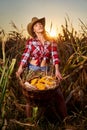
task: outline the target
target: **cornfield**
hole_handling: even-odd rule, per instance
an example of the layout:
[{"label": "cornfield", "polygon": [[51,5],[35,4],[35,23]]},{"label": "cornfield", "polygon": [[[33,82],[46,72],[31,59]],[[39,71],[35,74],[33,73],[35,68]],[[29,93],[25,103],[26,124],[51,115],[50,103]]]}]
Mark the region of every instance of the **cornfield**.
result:
[{"label": "cornfield", "polygon": [[[41,116],[38,121],[38,122],[35,121],[37,109],[37,107],[33,109],[33,117],[28,119],[26,116],[25,111],[25,99],[22,93],[21,87],[20,87],[17,79],[16,78],[15,73],[18,67],[18,64],[25,47],[25,43],[27,39],[23,34],[23,30],[19,31],[19,30],[13,22],[12,23],[13,28],[14,26],[14,31],[10,31],[7,35],[3,29],[1,29],[0,34],[0,128],[3,130],[23,130],[28,128],[30,130],[60,130],[64,129],[65,125],[67,128],[67,124],[74,127],[72,128],[75,130],[86,130],[87,128],[87,27],[79,18],[79,20],[81,24],[81,30],[80,34],[77,32],[75,30],[72,26],[69,26],[69,21],[65,19],[65,25],[60,26],[62,27],[62,33],[58,35],[57,39],[59,56],[61,62],[60,65],[60,70],[62,74],[63,78],[63,80],[61,83],[62,92],[63,92],[65,99],[68,111],[68,117],[62,122],[53,123],[49,122],[46,118],[47,117]],[[55,121],[53,122],[56,122],[56,118]]]}]

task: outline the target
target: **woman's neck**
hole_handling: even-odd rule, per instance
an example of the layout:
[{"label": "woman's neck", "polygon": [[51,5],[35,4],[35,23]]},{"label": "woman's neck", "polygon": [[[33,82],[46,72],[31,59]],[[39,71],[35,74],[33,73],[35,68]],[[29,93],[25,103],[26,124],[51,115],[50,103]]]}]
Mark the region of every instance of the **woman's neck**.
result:
[{"label": "woman's neck", "polygon": [[37,36],[38,40],[40,40],[43,45],[46,40],[47,39],[45,39],[43,34],[39,33]]}]

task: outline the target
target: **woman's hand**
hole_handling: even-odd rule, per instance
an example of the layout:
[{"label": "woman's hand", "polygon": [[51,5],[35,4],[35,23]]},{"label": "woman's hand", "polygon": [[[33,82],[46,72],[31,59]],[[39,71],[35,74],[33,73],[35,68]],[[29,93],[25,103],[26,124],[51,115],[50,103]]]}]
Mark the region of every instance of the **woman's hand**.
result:
[{"label": "woman's hand", "polygon": [[55,75],[59,82],[63,79],[61,74],[59,70],[59,65],[57,63],[55,66]]},{"label": "woman's hand", "polygon": [[23,70],[22,66],[19,66],[18,71],[16,73],[16,77],[19,78],[21,74],[23,71]]},{"label": "woman's hand", "polygon": [[55,75],[59,82],[63,79],[61,74],[58,69],[57,71],[56,69]]},{"label": "woman's hand", "polygon": [[16,75],[16,77],[19,78],[20,76],[20,74],[17,70]]}]

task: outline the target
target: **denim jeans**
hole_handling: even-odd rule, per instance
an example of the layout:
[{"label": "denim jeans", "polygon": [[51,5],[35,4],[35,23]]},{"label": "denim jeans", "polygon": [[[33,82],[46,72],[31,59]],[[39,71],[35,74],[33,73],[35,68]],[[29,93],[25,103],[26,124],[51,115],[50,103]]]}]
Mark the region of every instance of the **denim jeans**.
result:
[{"label": "denim jeans", "polygon": [[39,70],[43,71],[47,71],[48,69],[48,67],[46,66],[42,66],[44,67],[37,66],[30,64],[28,65],[28,69],[30,69],[35,71]]}]

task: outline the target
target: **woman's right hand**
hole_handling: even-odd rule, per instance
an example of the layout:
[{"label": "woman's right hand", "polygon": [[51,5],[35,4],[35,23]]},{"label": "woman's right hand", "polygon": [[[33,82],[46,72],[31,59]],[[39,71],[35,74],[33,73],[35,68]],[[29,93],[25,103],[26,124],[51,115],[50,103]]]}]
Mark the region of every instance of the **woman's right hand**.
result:
[{"label": "woman's right hand", "polygon": [[21,74],[23,71],[23,70],[22,66],[19,66],[18,71],[16,73],[16,77],[19,78]]},{"label": "woman's right hand", "polygon": [[20,76],[20,74],[17,70],[16,75],[16,77],[19,78]]}]

